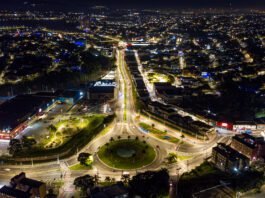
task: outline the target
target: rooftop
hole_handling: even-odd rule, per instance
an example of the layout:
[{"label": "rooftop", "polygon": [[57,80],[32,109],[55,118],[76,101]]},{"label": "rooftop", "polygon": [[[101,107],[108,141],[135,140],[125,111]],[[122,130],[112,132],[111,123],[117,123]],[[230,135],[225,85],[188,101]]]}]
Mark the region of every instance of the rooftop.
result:
[{"label": "rooftop", "polygon": [[243,159],[247,160],[248,158],[238,152],[230,147],[231,146],[228,146],[222,143],[220,143],[215,147],[212,149],[214,150],[230,159],[231,161],[235,161],[239,159]]},{"label": "rooftop", "polygon": [[7,186],[3,186],[0,190],[0,197],[3,197],[1,196],[6,197],[2,195],[6,195],[10,197],[21,198],[30,198],[30,194],[26,192],[12,188]]},{"label": "rooftop", "polygon": [[265,142],[263,137],[257,137],[250,135],[246,133],[242,133],[244,134],[237,135],[232,138],[244,144],[249,147],[255,148],[257,145],[258,144],[265,144]]},{"label": "rooftop", "polygon": [[45,183],[32,179],[28,178],[23,178],[20,182],[21,184],[32,187],[33,188],[38,188]]},{"label": "rooftop", "polygon": [[51,98],[49,97],[45,97],[37,95],[19,95],[7,101],[0,105],[0,130],[7,129],[11,130],[15,128],[16,126],[25,121],[36,112],[38,111],[38,109],[50,102],[51,102]]}]

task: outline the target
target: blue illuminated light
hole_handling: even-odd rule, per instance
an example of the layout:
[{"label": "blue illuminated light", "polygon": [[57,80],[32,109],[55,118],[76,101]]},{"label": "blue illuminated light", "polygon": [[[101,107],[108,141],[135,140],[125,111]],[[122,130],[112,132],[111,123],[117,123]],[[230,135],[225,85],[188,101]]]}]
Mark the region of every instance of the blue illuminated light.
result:
[{"label": "blue illuminated light", "polygon": [[202,72],[201,75],[202,78],[210,78],[210,74],[207,72]]},{"label": "blue illuminated light", "polygon": [[85,47],[86,44],[85,40],[78,40],[73,43],[78,47]]}]

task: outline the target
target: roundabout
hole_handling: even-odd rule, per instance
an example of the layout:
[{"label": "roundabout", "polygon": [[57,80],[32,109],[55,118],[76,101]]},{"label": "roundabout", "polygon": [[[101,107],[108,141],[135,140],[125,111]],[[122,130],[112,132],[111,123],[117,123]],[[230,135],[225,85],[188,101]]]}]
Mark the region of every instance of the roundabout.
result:
[{"label": "roundabout", "polygon": [[141,168],[145,166],[150,165],[156,158],[156,154],[157,156],[155,149],[144,141],[128,139],[124,139],[120,140],[112,141],[108,143],[107,143],[100,148],[97,153],[99,160],[108,166],[117,169],[128,169],[126,170]]}]

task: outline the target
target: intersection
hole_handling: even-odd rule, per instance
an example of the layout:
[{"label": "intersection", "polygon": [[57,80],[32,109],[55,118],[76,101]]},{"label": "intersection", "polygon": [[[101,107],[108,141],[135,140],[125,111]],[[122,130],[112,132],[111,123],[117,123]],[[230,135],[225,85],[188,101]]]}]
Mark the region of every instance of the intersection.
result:
[{"label": "intersection", "polygon": [[[172,143],[159,139],[151,135],[144,133],[140,130],[137,122],[135,118],[138,116],[138,112],[136,112],[132,90],[133,85],[126,69],[126,64],[124,58],[124,50],[117,50],[117,79],[119,92],[115,111],[116,117],[109,131],[105,134],[100,134],[96,137],[86,146],[78,152],[85,152],[92,153],[94,156],[93,170],[71,171],[68,167],[78,163],[77,159],[78,153],[75,155],[65,159],[44,163],[38,164],[33,162],[29,165],[18,164],[16,165],[8,165],[2,164],[0,167],[0,176],[3,184],[9,181],[10,178],[21,171],[28,172],[29,177],[35,178],[41,180],[50,182],[64,179],[64,184],[60,191],[60,197],[70,197],[74,195],[74,189],[73,182],[76,177],[88,174],[93,175],[98,174],[102,178],[108,176],[119,180],[124,170],[119,170],[109,167],[100,161],[97,156],[97,152],[99,148],[109,142],[110,138],[117,138],[119,135],[122,139],[130,136],[134,137],[138,136],[140,140],[143,140],[155,148],[156,154],[155,160],[150,164],[136,170],[126,170],[130,175],[134,175],[138,172],[148,170],[158,170],[164,167],[168,169],[171,176],[174,177],[177,175],[190,170],[201,163],[206,158],[210,156],[211,148],[221,141],[225,142],[229,140],[229,137],[221,138],[214,136],[209,141],[201,142],[192,139],[186,138],[182,140],[185,144],[176,145]],[[192,154],[194,157],[185,161],[181,161],[176,164],[167,165],[164,160],[170,152],[176,152],[176,147],[181,155],[188,155]],[[181,134],[180,132],[176,132],[160,123],[156,121],[148,119],[144,116],[141,115],[140,120],[150,124],[155,123],[156,127],[166,129],[174,136],[179,138]]]}]

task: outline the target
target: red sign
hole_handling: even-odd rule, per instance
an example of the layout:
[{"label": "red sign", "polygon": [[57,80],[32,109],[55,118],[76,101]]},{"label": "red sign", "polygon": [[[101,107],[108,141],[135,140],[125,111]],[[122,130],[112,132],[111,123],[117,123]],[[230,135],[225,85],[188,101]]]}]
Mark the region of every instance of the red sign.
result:
[{"label": "red sign", "polygon": [[217,122],[216,126],[217,125],[219,127],[224,128],[229,130],[233,130],[233,124],[232,123],[222,122]]}]

